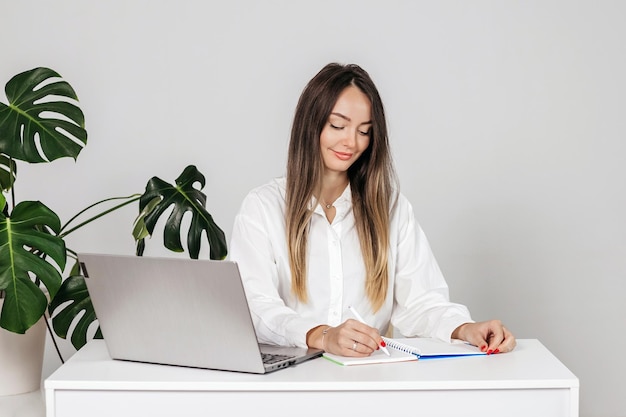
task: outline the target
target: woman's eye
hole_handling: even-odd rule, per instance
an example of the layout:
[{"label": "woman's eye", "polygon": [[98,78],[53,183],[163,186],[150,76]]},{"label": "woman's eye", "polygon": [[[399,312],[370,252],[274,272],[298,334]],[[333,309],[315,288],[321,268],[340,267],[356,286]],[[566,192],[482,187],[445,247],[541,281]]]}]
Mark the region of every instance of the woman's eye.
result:
[{"label": "woman's eye", "polygon": [[343,126],[334,125],[333,123],[329,123],[332,128],[335,129],[339,130],[343,129]]},{"label": "woman's eye", "polygon": [[359,131],[359,134],[363,136],[369,136],[370,132],[369,130],[365,131]]}]

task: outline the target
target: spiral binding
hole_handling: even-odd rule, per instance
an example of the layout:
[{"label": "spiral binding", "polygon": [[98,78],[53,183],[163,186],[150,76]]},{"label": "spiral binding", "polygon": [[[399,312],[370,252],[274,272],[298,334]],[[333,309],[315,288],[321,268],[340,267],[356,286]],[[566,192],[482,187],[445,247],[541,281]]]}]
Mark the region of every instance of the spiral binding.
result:
[{"label": "spiral binding", "polygon": [[419,348],[405,344],[389,338],[383,337],[383,339],[388,347],[407,353],[415,355],[419,358],[421,356],[421,352]]}]

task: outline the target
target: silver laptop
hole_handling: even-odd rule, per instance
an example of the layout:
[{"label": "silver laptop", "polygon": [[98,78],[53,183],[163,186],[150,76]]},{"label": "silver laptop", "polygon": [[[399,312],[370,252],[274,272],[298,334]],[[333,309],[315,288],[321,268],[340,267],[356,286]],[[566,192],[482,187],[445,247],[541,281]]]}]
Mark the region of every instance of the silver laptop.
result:
[{"label": "silver laptop", "polygon": [[79,253],[79,260],[88,290],[110,355],[113,359],[262,374],[284,368],[321,355],[322,350],[264,345],[258,343],[237,264],[231,261],[197,260]]}]

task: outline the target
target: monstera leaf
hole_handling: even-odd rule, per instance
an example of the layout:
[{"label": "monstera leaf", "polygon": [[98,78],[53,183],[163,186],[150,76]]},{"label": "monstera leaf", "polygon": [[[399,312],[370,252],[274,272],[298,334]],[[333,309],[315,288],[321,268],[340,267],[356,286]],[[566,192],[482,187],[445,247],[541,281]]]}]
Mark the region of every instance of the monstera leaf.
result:
[{"label": "monstera leaf", "polygon": [[[139,216],[135,222],[133,235],[137,241],[137,255],[141,256],[145,248],[145,238],[153,234],[157,221],[169,208],[174,207],[164,226],[164,244],[168,249],[178,252],[184,251],[180,238],[182,227],[181,221],[186,212],[191,212],[192,218],[189,228],[187,242],[191,258],[197,259],[199,255],[203,232],[205,232],[209,242],[211,259],[225,259],[227,252],[225,234],[214,222],[211,215],[206,211],[206,197],[200,190],[205,184],[205,177],[193,166],[188,166],[176,180],[176,185],[172,185],[156,177],[152,178],[146,186],[145,192],[140,198]],[[65,280],[49,307],[53,327],[56,334],[65,339],[71,331],[70,339],[75,349],[80,349],[87,341],[88,333],[92,323],[97,320],[84,280],[76,264],[69,277]],[[99,339],[102,335],[98,327],[94,337]],[[200,189],[194,188],[195,183],[199,185]]]},{"label": "monstera leaf", "polygon": [[50,232],[58,233],[60,226],[59,217],[41,202],[25,201],[17,205],[10,215],[0,214],[0,290],[4,290],[6,295],[0,317],[0,326],[15,333],[23,333],[40,319],[46,310],[49,301],[38,284],[43,283],[52,299],[62,282],[60,271],[64,269],[66,261],[66,249],[64,241]]},{"label": "monstera leaf", "polygon": [[77,96],[71,86],[60,78],[59,74],[49,68],[36,68],[15,76],[7,84],[5,90],[9,105],[0,103],[0,154],[4,154],[16,159],[32,163],[47,162],[63,157],[71,157],[75,159],[87,142],[87,134],[84,128],[84,115],[76,104]]},{"label": "monstera leaf", "polygon": [[[82,312],[85,312],[76,322],[76,324],[71,334],[71,344],[78,350],[87,343],[87,337],[88,331],[91,325],[97,319],[92,305],[84,279],[79,270],[78,262],[76,262],[69,277],[64,280],[56,296],[52,301],[49,308],[51,317],[53,311],[63,304],[64,306],[52,319],[52,325],[57,335],[62,338],[66,339],[69,333],[71,325]],[[99,328],[98,328],[93,338],[102,339],[102,334]]]},{"label": "monstera leaf", "polygon": [[9,158],[5,155],[0,154],[0,192],[2,191],[9,190],[13,185],[15,181],[16,168],[15,161]]},{"label": "monstera leaf", "polygon": [[[164,244],[166,248],[175,252],[184,252],[180,237],[183,217],[186,212],[192,212],[191,223],[187,235],[187,243],[190,257],[196,260],[199,256],[202,237],[202,233],[206,232],[210,249],[210,258],[220,260],[225,258],[227,254],[226,239],[223,231],[217,226],[212,217],[206,209],[206,195],[199,191],[205,186],[205,178],[194,165],[189,165],[176,180],[175,186],[155,177],[148,182],[145,193],[140,197],[140,210],[141,214],[137,222],[145,224],[145,230],[151,236],[160,217],[173,205],[173,208],[164,227]],[[142,255],[145,247],[145,232],[141,233],[142,227],[135,227],[141,234],[134,236],[138,240],[137,247],[137,255]],[[150,210],[143,211],[146,206],[155,206]],[[199,184],[200,188],[194,188],[194,184]]]}]

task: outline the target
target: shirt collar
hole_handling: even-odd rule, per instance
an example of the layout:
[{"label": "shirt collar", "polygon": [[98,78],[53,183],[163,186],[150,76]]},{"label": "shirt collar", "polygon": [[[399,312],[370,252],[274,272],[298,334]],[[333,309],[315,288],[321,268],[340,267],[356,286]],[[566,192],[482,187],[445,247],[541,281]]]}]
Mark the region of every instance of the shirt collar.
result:
[{"label": "shirt collar", "polygon": [[[352,196],[350,184],[348,184],[342,193],[333,203],[336,210],[335,219],[339,220],[343,219],[346,215],[352,208]],[[316,198],[312,197],[308,207],[316,213],[325,216],[323,209],[321,206],[321,202],[317,202]]]}]

